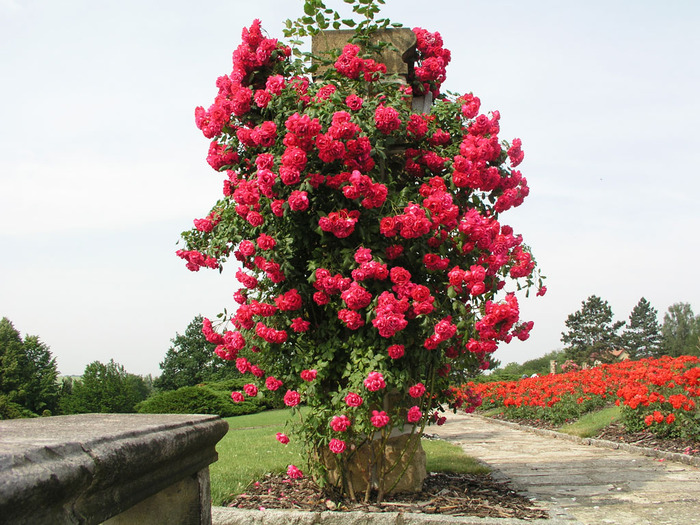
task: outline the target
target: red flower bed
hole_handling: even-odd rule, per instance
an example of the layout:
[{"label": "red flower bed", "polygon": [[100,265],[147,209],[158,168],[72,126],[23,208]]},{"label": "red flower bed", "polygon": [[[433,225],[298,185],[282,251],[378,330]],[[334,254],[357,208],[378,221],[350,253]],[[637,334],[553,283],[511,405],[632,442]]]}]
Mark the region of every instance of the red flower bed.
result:
[{"label": "red flower bed", "polygon": [[517,381],[504,381],[476,384],[472,382],[454,389],[457,398],[480,396],[484,408],[502,407],[506,417],[547,420],[557,424],[579,417],[585,413],[612,403],[623,407],[623,421],[630,432],[648,428],[663,435],[675,435],[683,437],[700,438],[700,415],[697,408],[700,403],[700,358],[693,356],[683,356],[675,358],[665,356],[657,359],[647,359],[608,364],[589,369],[522,379]]}]

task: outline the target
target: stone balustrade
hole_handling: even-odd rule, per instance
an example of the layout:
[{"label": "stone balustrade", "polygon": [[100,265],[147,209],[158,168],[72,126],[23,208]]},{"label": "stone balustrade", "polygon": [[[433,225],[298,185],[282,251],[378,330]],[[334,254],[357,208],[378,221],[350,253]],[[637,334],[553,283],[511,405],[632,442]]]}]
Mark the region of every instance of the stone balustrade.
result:
[{"label": "stone balustrade", "polygon": [[191,415],[85,414],[79,415],[0,421],[0,521],[4,524],[135,524],[199,525],[212,523],[208,465],[217,460],[215,445],[227,432],[228,424],[217,416]]}]

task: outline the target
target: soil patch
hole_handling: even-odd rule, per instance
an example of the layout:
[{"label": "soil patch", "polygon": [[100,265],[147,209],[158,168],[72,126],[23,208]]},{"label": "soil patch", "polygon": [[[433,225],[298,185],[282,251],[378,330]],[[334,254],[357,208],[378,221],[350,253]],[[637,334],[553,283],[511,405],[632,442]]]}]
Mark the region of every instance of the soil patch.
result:
[{"label": "soil patch", "polygon": [[[614,423],[602,429],[594,438],[655,449],[661,451],[670,452],[693,456],[700,456],[700,441],[688,439],[659,436],[647,430],[643,430],[639,432],[628,432],[623,423]],[[499,414],[491,417],[494,419],[516,423],[525,426],[556,431],[559,427],[547,421],[537,419],[507,418]]]},{"label": "soil patch", "polygon": [[502,414],[497,414],[490,417],[493,419],[515,423],[525,426],[533,427],[543,429],[552,430],[556,430],[560,427],[549,421],[539,419],[519,418],[510,418],[506,417]]},{"label": "soil patch", "polygon": [[614,423],[601,430],[601,431],[596,437],[599,439],[603,439],[615,442],[622,442],[628,444],[655,449],[668,452],[673,452],[693,456],[700,456],[700,441],[680,438],[662,437],[645,430],[638,432],[627,432],[623,424],[619,423]]},{"label": "soil patch", "polygon": [[403,493],[386,496],[386,500],[380,503],[359,503],[341,499],[338,495],[320,488],[310,479],[293,480],[277,475],[270,475],[250,486],[246,492],[237,496],[228,506],[243,509],[292,509],[308,511],[341,511],[396,512],[525,519],[529,520],[549,517],[547,511],[512,489],[506,483],[493,480],[489,475],[476,476],[450,473],[431,473],[425,480],[422,491],[418,493]]}]

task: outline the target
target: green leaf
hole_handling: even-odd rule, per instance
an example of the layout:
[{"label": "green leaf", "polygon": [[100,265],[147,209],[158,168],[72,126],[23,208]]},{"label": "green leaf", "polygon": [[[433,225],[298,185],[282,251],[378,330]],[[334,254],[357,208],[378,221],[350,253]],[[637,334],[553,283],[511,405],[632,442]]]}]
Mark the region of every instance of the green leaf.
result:
[{"label": "green leaf", "polygon": [[314,5],[310,2],[306,1],[304,6],[304,10],[305,14],[312,16],[314,15],[316,10]]}]

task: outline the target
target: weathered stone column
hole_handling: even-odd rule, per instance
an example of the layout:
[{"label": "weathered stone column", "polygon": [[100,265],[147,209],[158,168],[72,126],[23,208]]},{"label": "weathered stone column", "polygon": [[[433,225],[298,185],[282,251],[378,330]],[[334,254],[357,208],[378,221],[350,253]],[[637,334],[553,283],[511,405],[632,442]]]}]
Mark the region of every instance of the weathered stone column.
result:
[{"label": "weathered stone column", "polygon": [[215,445],[227,432],[228,424],[217,416],[189,415],[92,414],[0,421],[0,522],[9,524],[72,523],[88,524],[109,523],[189,525],[211,524],[211,508],[208,465],[217,460]]},{"label": "weathered stone column", "polygon": [[[420,435],[394,429],[387,440],[385,452],[385,461],[387,465],[397,465],[392,471],[385,475],[383,480],[385,490],[394,488],[389,492],[420,491],[427,475],[426,468],[426,455],[420,441]],[[381,30],[373,33],[370,40],[373,44],[379,41],[390,43],[393,47],[388,47],[374,59],[386,65],[388,74],[398,75],[407,83],[413,81],[417,39],[413,31],[407,28]],[[366,489],[368,477],[372,487],[377,489],[382,475],[375,464],[371,473],[366,471],[370,455],[374,455],[380,440],[378,431],[370,442],[362,446],[355,454],[353,459],[347,467],[347,474],[356,493],[362,493]],[[317,56],[336,50],[342,50],[355,33],[355,30],[326,30],[312,37],[312,53]],[[339,483],[341,475],[336,464],[334,454],[327,450],[322,450],[319,455],[319,459],[327,467],[330,483]],[[429,92],[427,96],[413,97],[411,110],[416,113],[429,112],[433,101]],[[398,399],[391,400],[386,395],[384,410],[387,411]],[[322,73],[327,66],[318,68],[317,73]]]},{"label": "weathered stone column", "polygon": [[[370,41],[374,43],[381,41],[392,44],[395,49],[387,48],[375,59],[386,65],[388,74],[397,74],[402,76],[407,80],[411,80],[413,75],[413,65],[415,61],[417,38],[410,28],[397,28],[378,31],[372,34]],[[335,49],[341,50],[355,34],[355,30],[325,30],[312,37],[312,53],[317,56]],[[320,67],[317,72],[322,72],[326,68]]]}]

